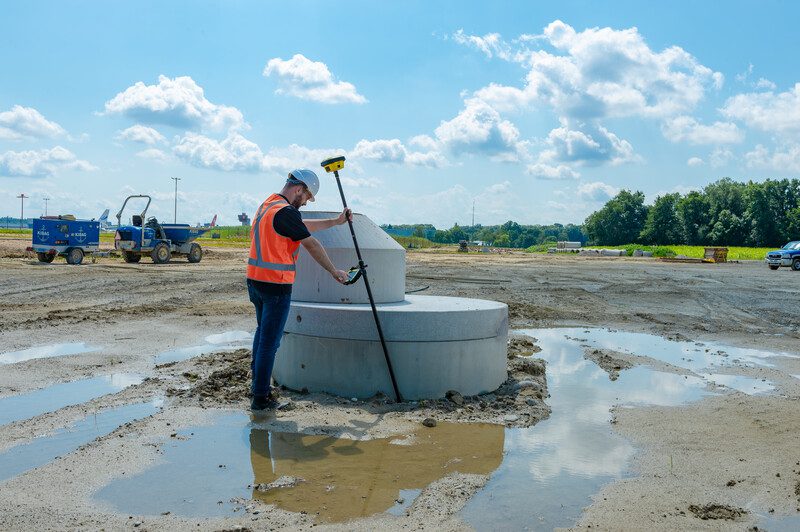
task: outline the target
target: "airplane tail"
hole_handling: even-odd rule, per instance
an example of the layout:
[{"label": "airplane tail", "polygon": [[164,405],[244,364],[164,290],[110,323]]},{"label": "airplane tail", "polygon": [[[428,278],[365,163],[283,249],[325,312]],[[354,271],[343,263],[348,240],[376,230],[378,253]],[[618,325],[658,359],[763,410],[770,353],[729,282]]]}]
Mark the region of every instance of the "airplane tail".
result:
[{"label": "airplane tail", "polygon": [[109,209],[105,209],[104,211],[98,220],[99,222],[103,223],[108,221]]},{"label": "airplane tail", "polygon": [[215,214],[212,220],[210,226],[212,227],[216,227],[217,215]]}]

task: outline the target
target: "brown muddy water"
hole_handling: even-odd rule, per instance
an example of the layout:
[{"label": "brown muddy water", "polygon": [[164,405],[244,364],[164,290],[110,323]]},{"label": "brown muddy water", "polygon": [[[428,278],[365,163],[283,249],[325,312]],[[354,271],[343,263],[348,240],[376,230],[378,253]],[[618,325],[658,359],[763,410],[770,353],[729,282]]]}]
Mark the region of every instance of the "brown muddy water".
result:
[{"label": "brown muddy water", "polygon": [[337,522],[387,511],[412,502],[403,498],[401,493],[414,493],[452,472],[488,474],[497,469],[503,458],[504,428],[500,425],[439,423],[435,428],[422,427],[411,435],[363,441],[267,430],[242,413],[220,414],[212,425],[187,429],[163,444],[164,462],[139,475],[115,481],[97,493],[97,499],[109,502],[121,512],[149,515],[165,512],[196,517],[237,513],[250,497],[292,511],[316,514],[321,521]]}]

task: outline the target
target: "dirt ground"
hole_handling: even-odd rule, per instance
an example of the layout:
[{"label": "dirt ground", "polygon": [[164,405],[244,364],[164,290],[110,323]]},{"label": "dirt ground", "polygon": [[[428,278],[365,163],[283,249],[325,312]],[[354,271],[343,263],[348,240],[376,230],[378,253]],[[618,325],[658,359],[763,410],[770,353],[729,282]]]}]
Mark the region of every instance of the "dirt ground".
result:
[{"label": "dirt ground", "polygon": [[[164,408],[157,414],[121,427],[59,459],[0,484],[0,529],[129,528],[163,529],[306,528],[317,524],[312,516],[253,502],[246,515],[198,520],[169,516],[122,516],[94,501],[91,494],[124,472],[129,475],[146,469],[159,459],[158,442],[169,438],[175,429],[208,424],[209,412],[220,408],[247,409],[247,349],[155,366],[152,356],[171,349],[202,344],[207,334],[235,330],[253,331],[255,323],[244,282],[245,249],[207,248],[202,263],[125,264],[119,259],[104,259],[78,267],[67,266],[61,258],[46,266],[24,255],[25,240],[0,238],[0,354],[44,344],[84,342],[103,346],[96,352],[0,366],[0,399],[60,383],[112,373],[138,373],[148,378],[116,394],[6,425],[0,432],[0,452],[63,427],[95,410],[164,397]],[[672,339],[721,342],[779,352],[800,353],[800,274],[784,269],[773,273],[760,262],[712,265],[662,263],[652,259],[532,255],[519,253],[451,254],[416,252],[407,254],[407,290],[427,294],[490,299],[508,303],[510,328],[573,326],[597,326],[657,334]],[[614,411],[613,429],[637,445],[632,477],[606,485],[576,523],[577,529],[744,529],[755,524],[755,510],[793,516],[800,511],[800,391],[787,384],[771,395],[723,394],[681,407],[621,408]],[[537,345],[513,338],[509,350],[509,381],[496,395],[395,405],[382,396],[358,403],[321,394],[282,393],[291,405],[268,424],[271,428],[357,439],[379,438],[416,431],[424,419],[530,426],[549,415],[543,361],[536,359]],[[428,486],[402,516],[383,514],[328,527],[346,529],[405,528],[466,529],[457,512],[487,482],[488,476],[452,474]],[[608,353],[586,353],[613,375],[635,363]],[[787,375],[800,375],[800,362],[788,362],[772,371]]]}]

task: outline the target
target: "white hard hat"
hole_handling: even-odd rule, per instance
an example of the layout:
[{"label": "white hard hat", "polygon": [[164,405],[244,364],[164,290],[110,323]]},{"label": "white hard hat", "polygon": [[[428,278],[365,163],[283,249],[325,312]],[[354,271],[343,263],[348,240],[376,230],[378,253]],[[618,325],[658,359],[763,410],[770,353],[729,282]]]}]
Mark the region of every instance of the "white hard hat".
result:
[{"label": "white hard hat", "polygon": [[310,201],[314,201],[319,189],[319,180],[316,174],[312,171],[308,169],[297,169],[289,172],[287,183],[292,184],[304,184],[312,195]]}]

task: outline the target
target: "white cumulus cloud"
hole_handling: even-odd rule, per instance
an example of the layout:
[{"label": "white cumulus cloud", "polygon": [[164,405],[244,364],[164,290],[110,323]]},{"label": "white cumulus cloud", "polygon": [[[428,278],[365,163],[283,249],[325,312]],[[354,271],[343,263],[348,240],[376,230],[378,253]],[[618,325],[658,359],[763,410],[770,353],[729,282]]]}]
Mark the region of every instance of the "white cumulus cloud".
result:
[{"label": "white cumulus cloud", "polygon": [[18,152],[10,151],[0,154],[0,175],[14,177],[48,177],[56,174],[62,170],[70,170],[89,171],[96,170],[95,166],[84,160],[80,160],[70,151],[60,146],[49,149],[31,150]]},{"label": "white cumulus cloud", "polygon": [[703,159],[698,157],[692,157],[687,160],[687,165],[691,167],[693,167],[702,166],[704,163]]},{"label": "white cumulus cloud", "polygon": [[705,144],[723,144],[738,143],[743,140],[744,134],[734,123],[717,121],[710,125],[699,124],[695,118],[683,115],[666,120],[662,126],[662,132],[667,139],[673,142],[687,142],[694,145]]},{"label": "white cumulus cloud", "polygon": [[759,144],[751,151],[745,154],[744,158],[748,168],[776,171],[783,173],[795,173],[800,172],[800,144],[789,144],[776,148],[771,151],[763,145]]},{"label": "white cumulus cloud", "polygon": [[792,89],[777,94],[771,91],[754,93],[739,94],[728,99],[721,111],[727,118],[740,120],[749,126],[772,133],[800,133],[800,83],[796,83]]},{"label": "white cumulus cloud", "polygon": [[614,165],[638,161],[639,157],[635,154],[631,144],[603,127],[583,124],[578,125],[579,129],[574,129],[566,123],[562,123],[561,127],[551,130],[545,142],[550,148],[540,153],[540,161],[556,161],[591,166],[607,163]]},{"label": "white cumulus cloud", "polygon": [[551,180],[576,179],[581,175],[568,166],[563,164],[558,164],[554,165],[543,162],[537,162],[528,166],[526,172],[536,178]]},{"label": "white cumulus cloud", "polygon": [[149,127],[137,124],[119,132],[116,138],[120,140],[127,140],[152,146],[156,144],[166,142],[165,137],[156,130]]},{"label": "white cumulus cloud", "polygon": [[446,162],[445,158],[435,149],[424,152],[410,152],[399,139],[388,139],[368,140],[364,139],[357,143],[351,154],[354,159],[365,159],[388,163],[407,164],[413,166],[431,167],[435,168],[445,166]]},{"label": "white cumulus cloud", "polygon": [[211,103],[205,96],[204,91],[190,76],[183,76],[172,79],[161,74],[156,85],[146,85],[140,81],[121,92],[105,103],[105,114],[123,114],[143,123],[160,124],[189,129],[203,129],[216,131],[247,128],[242,113],[235,107]]},{"label": "white cumulus cloud", "polygon": [[[475,96],[484,99],[498,109],[520,107],[536,102],[548,105],[560,116],[582,120],[632,116],[643,117],[665,117],[683,113],[694,108],[709,88],[720,89],[724,79],[721,73],[713,71],[680,47],[672,46],[658,52],[651,49],[636,28],[617,30],[610,28],[590,28],[580,32],[557,19],[546,27],[542,35],[518,40],[519,50],[507,56],[529,68],[525,84],[520,88],[494,84],[476,92]],[[555,49],[555,53],[545,50],[545,45]],[[478,46],[465,37],[464,42]]]},{"label": "white cumulus cloud", "polygon": [[510,160],[515,161],[526,156],[525,142],[520,140],[520,133],[514,124],[507,120],[503,119],[497,111],[485,102],[476,98],[466,99],[464,109],[454,118],[448,121],[444,121],[435,129],[435,135],[441,144],[455,153],[476,153],[492,156],[499,160]]},{"label": "white cumulus cloud", "polygon": [[619,191],[617,187],[601,182],[590,182],[579,185],[577,192],[579,198],[588,201],[605,202],[614,197]]},{"label": "white cumulus cloud", "polygon": [[729,163],[734,159],[734,154],[729,148],[717,147],[711,154],[709,158],[710,165],[715,168],[723,167]]},{"label": "white cumulus cloud", "polygon": [[248,172],[275,172],[286,175],[295,168],[309,168],[319,170],[319,163],[333,154],[341,154],[345,151],[341,149],[312,149],[294,144],[281,148],[273,148],[265,152],[254,142],[235,132],[229,132],[225,139],[219,140],[195,133],[187,132],[172,148],[173,154],[181,160],[197,167],[231,172],[235,171]]},{"label": "white cumulus cloud", "polygon": [[11,140],[19,140],[27,138],[53,138],[66,134],[65,130],[57,123],[46,119],[39,111],[33,108],[15,105],[8,111],[0,112],[0,139]]},{"label": "white cumulus cloud", "polygon": [[348,82],[336,80],[325,63],[313,61],[300,54],[295,54],[290,60],[284,60],[278,57],[269,60],[263,72],[265,78],[274,75],[278,78],[279,86],[275,93],[328,104],[349,103],[363,104],[367,101],[365,97],[358,93],[355,86]]},{"label": "white cumulus cloud", "polygon": [[264,154],[257,144],[247,139],[238,133],[231,133],[224,139],[220,141],[201,135],[189,132],[177,142],[173,149],[173,153],[179,158],[184,160],[197,167],[214,169],[226,171],[241,171],[252,172],[264,170],[266,166]]}]

